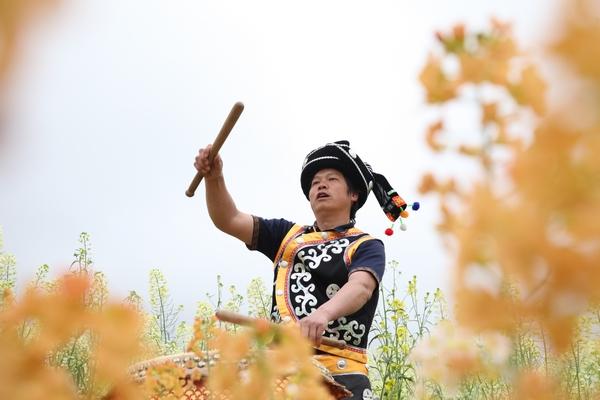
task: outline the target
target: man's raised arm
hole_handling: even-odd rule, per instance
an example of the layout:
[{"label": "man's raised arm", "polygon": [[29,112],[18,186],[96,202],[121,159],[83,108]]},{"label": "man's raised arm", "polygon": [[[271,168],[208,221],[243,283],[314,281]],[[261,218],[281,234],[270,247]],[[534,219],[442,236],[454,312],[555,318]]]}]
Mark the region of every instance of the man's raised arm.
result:
[{"label": "man's raised arm", "polygon": [[223,163],[221,157],[217,154],[212,163],[209,162],[209,157],[212,145],[209,145],[205,148],[200,150],[196,157],[194,165],[198,171],[204,175],[207,208],[212,221],[217,228],[226,233],[239,239],[245,243],[250,244],[252,240],[253,228],[253,217],[238,210],[232,198],[227,189],[223,175]]}]

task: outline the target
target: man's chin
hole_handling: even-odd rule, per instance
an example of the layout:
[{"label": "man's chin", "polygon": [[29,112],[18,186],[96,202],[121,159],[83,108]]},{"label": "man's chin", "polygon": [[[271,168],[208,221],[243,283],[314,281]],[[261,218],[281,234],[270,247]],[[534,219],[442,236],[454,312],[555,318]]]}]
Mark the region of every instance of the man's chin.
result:
[{"label": "man's chin", "polygon": [[317,202],[314,204],[312,206],[313,213],[316,215],[318,214],[331,212],[336,210],[336,207],[332,203],[325,201],[320,201],[322,202]]}]

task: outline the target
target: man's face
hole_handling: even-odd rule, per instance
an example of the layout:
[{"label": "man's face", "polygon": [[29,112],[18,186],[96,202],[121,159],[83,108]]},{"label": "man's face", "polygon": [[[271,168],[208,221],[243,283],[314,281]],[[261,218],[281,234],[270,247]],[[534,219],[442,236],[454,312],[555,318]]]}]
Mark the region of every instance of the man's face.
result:
[{"label": "man's face", "polygon": [[335,169],[327,168],[319,171],[315,174],[311,182],[311,186],[309,192],[309,200],[313,211],[315,215],[322,212],[337,212],[335,211],[345,212],[348,216],[353,202],[358,200],[358,193],[348,193],[348,186],[342,173]]}]

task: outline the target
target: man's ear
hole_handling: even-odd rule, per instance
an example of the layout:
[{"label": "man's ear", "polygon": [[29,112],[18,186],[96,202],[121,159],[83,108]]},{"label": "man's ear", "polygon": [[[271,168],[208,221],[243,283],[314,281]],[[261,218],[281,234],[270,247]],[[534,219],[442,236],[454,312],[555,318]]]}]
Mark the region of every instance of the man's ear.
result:
[{"label": "man's ear", "polygon": [[359,195],[357,192],[352,192],[351,194],[351,198],[352,202],[354,202],[358,201]]}]

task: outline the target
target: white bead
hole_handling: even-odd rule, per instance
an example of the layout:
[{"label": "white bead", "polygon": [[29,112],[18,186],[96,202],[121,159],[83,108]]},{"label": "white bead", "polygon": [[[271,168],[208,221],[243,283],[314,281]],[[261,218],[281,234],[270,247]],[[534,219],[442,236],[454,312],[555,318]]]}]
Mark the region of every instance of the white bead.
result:
[{"label": "white bead", "polygon": [[337,368],[340,369],[346,369],[344,368],[348,365],[347,364],[346,360],[342,359],[339,359],[337,363]]},{"label": "white bead", "polygon": [[407,230],[407,226],[404,224],[403,223],[400,227],[400,228],[402,231],[406,231]]},{"label": "white bead", "polygon": [[288,264],[288,262],[284,260],[281,260],[279,263],[279,267],[282,268],[287,268]]},{"label": "white bead", "polygon": [[302,243],[304,242],[304,238],[303,240],[302,236],[300,236],[296,238],[295,241],[297,243]]},{"label": "white bead", "polygon": [[276,290],[276,295],[278,296],[282,296],[284,293],[284,291],[282,290]]},{"label": "white bead", "polygon": [[327,232],[322,232],[320,233],[322,238],[325,239],[327,239],[329,236]]},{"label": "white bead", "polygon": [[289,316],[285,316],[281,319],[285,322],[289,322],[291,319],[291,317]]}]

